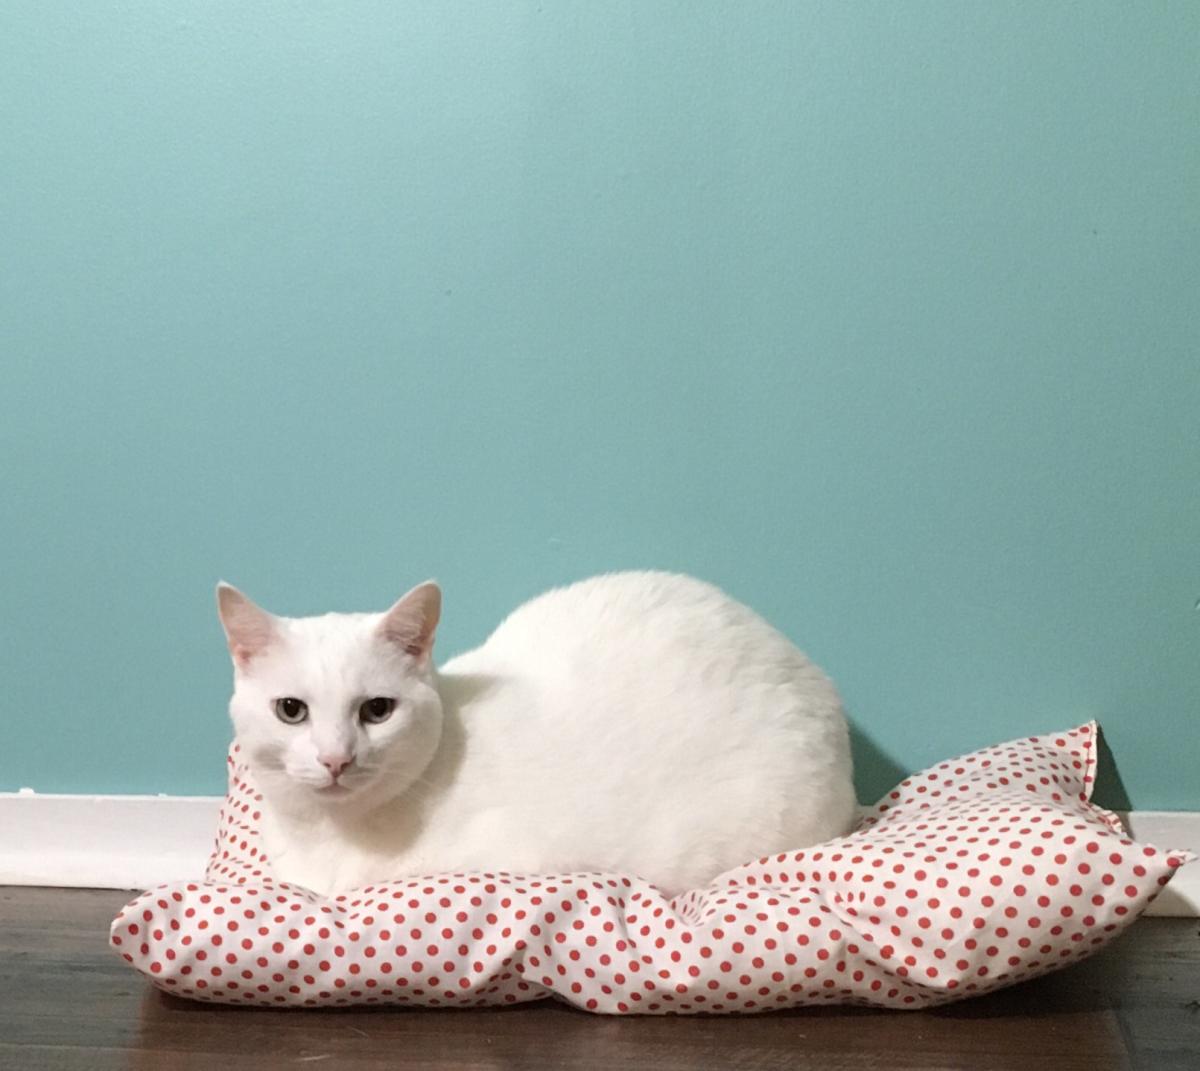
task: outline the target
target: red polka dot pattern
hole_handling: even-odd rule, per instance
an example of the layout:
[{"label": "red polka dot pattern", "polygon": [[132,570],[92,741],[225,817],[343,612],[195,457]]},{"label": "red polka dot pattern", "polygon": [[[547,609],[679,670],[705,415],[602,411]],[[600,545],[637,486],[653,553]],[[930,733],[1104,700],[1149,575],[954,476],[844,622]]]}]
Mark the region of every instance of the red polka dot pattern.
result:
[{"label": "red polka dot pattern", "polygon": [[272,880],[257,830],[260,798],[234,748],[230,755],[230,786],[206,880],[159,886],[128,904],[112,923],[111,942],[117,952],[156,986],[182,997],[236,1004],[307,1007],[360,1005],[467,1006],[520,1003],[550,996],[601,1013],[749,1012],[830,1002],[919,1009],[992,990],[1069,965],[1095,952],[1137,917],[1191,853],[1163,851],[1125,838],[1117,817],[1089,802],[1095,770],[1095,725],[990,747],[913,775],[886,796],[852,835],[814,848],[759,859],[718,877],[710,886],[667,900],[648,881],[593,872],[548,877],[490,873],[440,875],[383,883],[330,899]]}]

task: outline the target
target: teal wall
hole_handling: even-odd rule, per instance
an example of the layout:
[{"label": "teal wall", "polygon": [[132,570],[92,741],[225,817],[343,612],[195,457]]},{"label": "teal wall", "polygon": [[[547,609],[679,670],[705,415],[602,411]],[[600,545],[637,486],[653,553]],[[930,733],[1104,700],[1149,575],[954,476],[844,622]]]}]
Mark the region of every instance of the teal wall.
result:
[{"label": "teal wall", "polygon": [[894,773],[995,740],[1100,718],[1134,807],[1200,808],[1200,292],[1200,7],[1193,3],[854,4],[685,2],[315,3],[6,1],[0,11],[1,790],[209,793],[222,789],[229,671],[211,589],[224,576],[281,613],[382,608],[412,583],[435,574],[447,589],[442,655],[476,644],[513,605],[548,586],[614,567],[658,566],[707,576],[763,611],[832,672],[861,730],[860,794],[880,793]]}]

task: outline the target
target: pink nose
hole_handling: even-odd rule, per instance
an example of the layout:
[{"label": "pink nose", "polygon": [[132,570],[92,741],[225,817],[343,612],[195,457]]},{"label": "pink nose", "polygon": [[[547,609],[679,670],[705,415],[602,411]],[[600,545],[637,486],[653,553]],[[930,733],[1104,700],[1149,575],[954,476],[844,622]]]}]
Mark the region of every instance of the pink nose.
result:
[{"label": "pink nose", "polygon": [[330,773],[335,781],[345,769],[351,764],[352,760],[350,757],[343,755],[318,755],[318,760]]}]

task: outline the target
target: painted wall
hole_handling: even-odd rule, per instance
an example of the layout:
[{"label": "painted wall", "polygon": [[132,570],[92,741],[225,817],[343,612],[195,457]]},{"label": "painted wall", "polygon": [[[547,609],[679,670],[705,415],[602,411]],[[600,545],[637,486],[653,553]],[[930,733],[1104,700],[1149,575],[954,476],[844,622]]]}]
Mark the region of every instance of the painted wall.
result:
[{"label": "painted wall", "polygon": [[680,2],[68,3],[8,0],[0,11],[0,548],[2,565],[0,790],[205,793],[221,791],[229,672],[211,589],[224,576],[283,614],[382,608],[412,583],[436,574],[448,593],[442,654],[476,644],[513,605],[548,586],[614,567],[654,566],[700,573],[757,607],[830,670],[860,727],[860,794],[878,795],[896,773],[995,740],[1101,718],[1130,802],[1140,808],[1200,808],[1200,354],[1200,9],[1194,3],[862,4]]}]

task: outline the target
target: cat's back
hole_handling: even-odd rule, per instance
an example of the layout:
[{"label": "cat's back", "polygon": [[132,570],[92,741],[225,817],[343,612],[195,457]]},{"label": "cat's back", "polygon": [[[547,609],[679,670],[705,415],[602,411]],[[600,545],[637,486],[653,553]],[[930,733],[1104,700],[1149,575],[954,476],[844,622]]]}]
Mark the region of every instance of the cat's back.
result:
[{"label": "cat's back", "polygon": [[470,667],[521,683],[537,693],[538,706],[577,711],[601,707],[614,722],[657,709],[660,717],[687,706],[694,718],[706,710],[722,718],[761,715],[763,705],[746,697],[781,690],[804,696],[807,704],[838,709],[839,701],[832,684],[791,641],[756,613],[714,585],[687,575],[656,571],[626,571],[595,576],[539,595],[513,611],[478,650],[467,657]]},{"label": "cat's back", "polygon": [[479,814],[469,836],[486,846],[514,827],[538,831],[528,844],[508,837],[504,852],[532,870],[549,858],[564,858],[585,869],[602,866],[651,875],[668,887],[684,888],[757,854],[818,842],[845,830],[853,810],[846,729],[835,687],[791,642],[756,613],[712,585],[685,575],[646,571],[600,575],[538,596],[512,612],[481,647],[444,666],[448,694],[458,694],[469,741],[455,791],[455,814]]},{"label": "cat's back", "polygon": [[727,657],[744,657],[751,654],[789,657],[798,653],[787,640],[759,616],[714,585],[688,575],[650,570],[606,573],[548,591],[519,606],[496,629],[485,644],[493,653],[526,656],[535,653],[589,663],[637,654],[656,658],[676,648],[693,652],[698,657],[723,651]]}]

